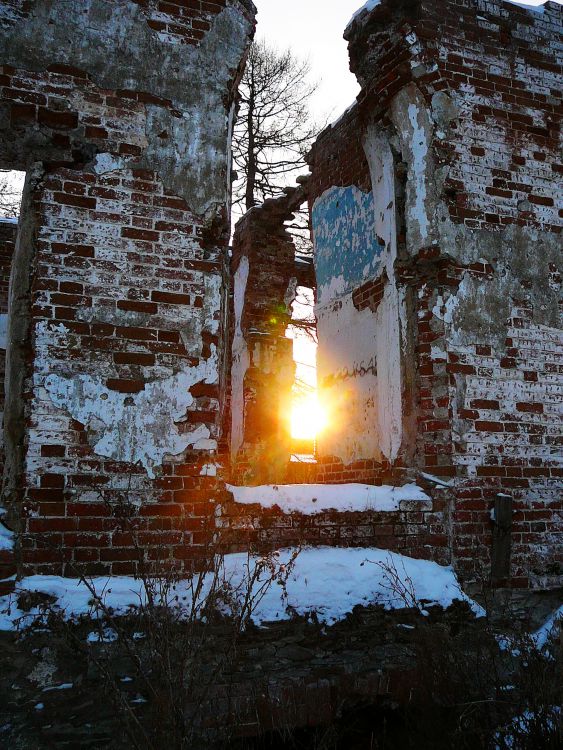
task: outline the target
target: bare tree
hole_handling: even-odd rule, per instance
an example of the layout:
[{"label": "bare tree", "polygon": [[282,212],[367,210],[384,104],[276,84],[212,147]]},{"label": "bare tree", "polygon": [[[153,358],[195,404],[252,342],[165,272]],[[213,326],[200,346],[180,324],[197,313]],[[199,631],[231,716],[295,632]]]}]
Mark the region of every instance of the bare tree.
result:
[{"label": "bare tree", "polygon": [[14,218],[18,217],[19,213],[21,197],[21,189],[14,177],[14,173],[8,170],[0,170],[0,217],[7,218]]},{"label": "bare tree", "polygon": [[302,170],[305,165],[304,157],[319,129],[312,120],[309,111],[309,99],[318,86],[307,81],[311,68],[307,61],[296,58],[290,50],[280,52],[270,47],[262,40],[252,44],[239,92],[240,98],[240,108],[233,138],[233,157],[237,178],[234,187],[234,203],[248,210],[263,200],[280,194],[287,183],[287,176]]}]

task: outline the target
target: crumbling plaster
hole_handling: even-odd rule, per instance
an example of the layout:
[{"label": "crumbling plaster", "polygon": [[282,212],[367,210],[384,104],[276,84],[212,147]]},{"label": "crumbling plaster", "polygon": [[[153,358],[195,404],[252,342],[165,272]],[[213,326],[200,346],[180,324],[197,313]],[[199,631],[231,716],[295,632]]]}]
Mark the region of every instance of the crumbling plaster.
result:
[{"label": "crumbling plaster", "polygon": [[145,383],[143,390],[136,394],[126,395],[107,389],[101,380],[88,375],[76,375],[70,379],[51,374],[45,380],[44,386],[54,404],[64,410],[85,426],[90,444],[96,454],[132,464],[141,463],[150,478],[155,478],[154,467],[162,464],[165,456],[177,456],[190,447],[212,450],[217,447],[216,441],[210,438],[210,429],[202,424],[179,429],[178,423],[185,419],[187,409],[194,401],[189,388],[200,381],[209,384],[216,383],[218,378],[216,350],[213,346],[211,357],[199,366],[187,368],[174,376]]},{"label": "crumbling plaster", "polygon": [[[332,384],[326,394],[327,403],[340,404],[333,426],[319,439],[320,452],[338,457],[346,463],[366,458],[385,458],[392,462],[397,459],[403,443],[403,403],[405,346],[410,337],[405,290],[397,286],[395,267],[398,257],[396,176],[393,152],[400,154],[407,167],[405,219],[408,252],[414,255],[420,248],[437,241],[433,160],[430,152],[434,127],[420,91],[413,84],[400,92],[391,103],[389,118],[395,127],[385,131],[377,122],[367,126],[362,140],[372,180],[372,191],[366,194],[355,187],[331,188],[316,200],[312,213],[315,243],[315,263],[319,287],[319,303],[316,310],[319,335],[319,378]],[[343,296],[384,273],[386,281],[381,302],[376,310],[355,311],[351,298],[326,307],[326,302]],[[343,386],[342,373],[353,379]],[[342,321],[334,322],[334,317],[344,316]],[[352,348],[349,338],[358,341]],[[368,359],[372,365],[366,369]]]},{"label": "crumbling plaster", "polygon": [[233,286],[234,329],[232,345],[231,390],[231,454],[234,459],[243,443],[244,437],[244,416],[245,412],[244,395],[244,381],[246,373],[250,365],[250,357],[247,343],[242,330],[242,317],[250,267],[248,256],[243,256],[234,275]]},{"label": "crumbling plaster", "polygon": [[[108,0],[84,0],[79,4],[55,3],[32,3],[27,17],[9,19],[0,26],[0,40],[4,63],[37,71],[45,70],[47,60],[85,71],[97,85],[111,89],[151,92],[171,102],[171,107],[146,103],[146,146],[142,157],[133,159],[136,167],[156,170],[170,192],[184,197],[192,210],[210,221],[229,202],[230,188],[227,180],[231,119],[227,101],[234,96],[234,86],[241,59],[253,27],[247,4],[234,0],[211,20],[211,27],[198,46],[176,42],[164,43],[160,35],[149,27],[140,5],[130,0],[118,3]],[[48,157],[51,145],[37,132],[34,145],[9,140],[2,146],[2,162],[9,168],[27,169],[30,155]],[[0,130],[5,131],[7,112],[0,110]],[[185,71],[189,71],[189,85],[186,85]]]}]

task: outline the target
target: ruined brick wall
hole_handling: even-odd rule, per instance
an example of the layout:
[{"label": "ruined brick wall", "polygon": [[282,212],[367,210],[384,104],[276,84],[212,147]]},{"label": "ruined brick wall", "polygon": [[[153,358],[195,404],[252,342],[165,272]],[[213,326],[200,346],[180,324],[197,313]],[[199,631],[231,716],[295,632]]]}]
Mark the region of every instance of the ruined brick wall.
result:
[{"label": "ruined brick wall", "polygon": [[[383,277],[383,263],[357,280],[348,304],[376,311],[394,286],[400,300],[396,315],[379,328],[379,336],[398,335],[402,343],[401,368],[400,448],[391,465],[414,466],[450,481],[457,498],[450,530],[455,564],[468,577],[490,573],[491,549],[497,531],[490,510],[501,498],[512,504],[511,555],[494,577],[518,585],[556,585],[561,581],[563,518],[559,437],[561,382],[560,255],[560,144],[561,6],[549,2],[537,13],[507,3],[476,0],[452,0],[442,3],[383,3],[349,27],[351,64],[361,83],[357,119],[371,171],[377,225],[385,230],[385,210],[391,205],[386,234],[377,233],[397,255]],[[352,462],[331,460],[326,479],[367,479],[373,465],[377,482],[376,449]],[[324,201],[330,181],[322,183],[325,169],[321,151],[312,150],[313,184],[322,185]],[[375,354],[376,378],[387,355],[376,351],[376,338],[356,359]],[[384,175],[393,184],[388,205],[378,193]],[[381,155],[389,148],[392,156],[386,173]],[[338,123],[329,137],[338,149]],[[345,149],[350,137],[343,130],[341,143]]]},{"label": "ruined brick wall", "polygon": [[[362,142],[364,123],[359,108],[354,107],[343,114],[341,118],[319,136],[308,159],[312,174],[309,183],[309,207],[312,212],[317,200],[326,192],[336,187],[346,188],[353,185],[364,194],[371,191],[371,180],[368,163]],[[317,458],[316,477],[319,482],[375,481],[392,480],[393,474],[388,462],[380,454],[376,457],[361,455],[356,460],[351,456],[344,462],[340,456],[333,454],[329,446],[325,446],[323,436],[319,435],[317,443]],[[332,318],[335,311],[330,301],[317,305],[318,334],[320,338],[318,373],[318,382],[321,393],[344,373],[335,371],[333,366],[322,362],[323,353],[331,350],[331,331],[324,332],[323,317]],[[330,417],[332,422],[343,419],[349,408],[349,402],[345,402],[336,410],[333,402]],[[325,398],[327,404],[332,400],[328,394]],[[378,280],[373,279],[370,283],[376,284]],[[361,377],[356,374],[352,381]]]},{"label": "ruined brick wall", "polygon": [[453,225],[467,229],[441,233],[442,253],[464,233],[462,253],[458,253],[459,285],[438,287],[429,330],[439,336],[443,324],[444,339],[436,338],[425,363],[431,372],[445,367],[448,378],[448,410],[454,435],[451,471],[458,477],[458,501],[454,524],[454,552],[459,566],[471,570],[477,557],[485,567],[489,557],[491,525],[488,513],[498,492],[513,502],[511,584],[556,585],[563,571],[563,504],[561,488],[560,433],[562,370],[560,235],[563,200],[561,192],[561,6],[548,2],[539,13],[502,3],[452,3],[438,18],[434,4],[426,3],[427,20],[421,24],[420,36],[430,35],[445,90],[449,90],[454,110],[446,118],[446,138],[436,131],[435,147],[439,163],[449,166],[442,194]]},{"label": "ruined brick wall", "polygon": [[289,430],[291,395],[295,372],[291,339],[285,336],[291,318],[291,307],[298,283],[294,243],[284,224],[304,200],[303,189],[291,188],[280,198],[266,200],[263,205],[252,208],[238,223],[235,231],[231,264],[233,281],[233,311],[231,317],[232,343],[232,364],[230,376],[231,410],[230,438],[231,442],[232,478],[236,483],[283,482],[286,477],[291,448]]},{"label": "ruined brick wall", "polygon": [[233,100],[241,63],[253,30],[254,6],[245,0],[182,3],[128,2],[117,5],[95,0],[59,5],[0,2],[0,34],[4,51],[0,79],[1,167],[26,169],[31,175],[23,200],[18,259],[10,310],[10,337],[20,343],[12,353],[13,378],[7,386],[5,497],[12,525],[20,530],[19,558],[24,571],[123,573],[134,571],[137,554],[132,528],[148,560],[162,557],[180,564],[198,554],[216,490],[216,451],[220,428],[225,309],[226,246],[228,241],[229,145]]},{"label": "ruined brick wall", "polygon": [[448,529],[449,518],[453,506],[451,492],[444,488],[438,488],[423,480],[419,483],[425,489],[426,499],[421,501],[414,492],[411,499],[401,500],[396,511],[353,511],[341,512],[330,510],[307,515],[299,512],[285,513],[278,507],[265,508],[257,504],[238,504],[229,492],[222,498],[217,523],[229,541],[229,550],[235,552],[251,548],[266,552],[283,547],[329,546],[340,547],[372,547],[389,550],[420,559],[429,559],[444,565],[451,564],[451,551]]},{"label": "ruined brick wall", "polygon": [[4,461],[3,430],[3,425],[5,373],[7,338],[7,323],[9,282],[17,232],[17,220],[9,219],[0,219],[0,415],[2,419],[0,426],[0,471],[3,471]]}]

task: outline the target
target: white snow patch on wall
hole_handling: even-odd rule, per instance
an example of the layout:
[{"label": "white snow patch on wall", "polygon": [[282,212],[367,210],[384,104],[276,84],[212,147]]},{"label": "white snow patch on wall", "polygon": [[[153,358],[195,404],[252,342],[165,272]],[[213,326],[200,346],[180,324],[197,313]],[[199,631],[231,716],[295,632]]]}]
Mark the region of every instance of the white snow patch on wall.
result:
[{"label": "white snow patch on wall", "polygon": [[[407,591],[412,591],[416,603],[448,607],[455,600],[466,601],[477,616],[483,616],[483,609],[463,593],[452,569],[429,561],[410,558],[390,551],[373,548],[338,548],[320,547],[301,550],[296,557],[285,588],[271,584],[255,609],[251,618],[257,624],[289,619],[293,612],[302,615],[315,612],[320,620],[330,624],[342,619],[357,605],[379,604],[387,609],[402,609],[409,605],[397,591],[399,587],[390,585],[395,575]],[[16,584],[16,591],[36,591],[57,597],[56,607],[69,619],[83,615],[99,616],[99,611],[93,610],[91,593],[82,580],[40,575],[23,579]],[[124,614],[147,599],[141,580],[116,576],[90,579],[95,589],[116,614]],[[235,589],[239,587],[238,596],[244,596],[247,582],[264,559],[242,553],[225,555],[220,579]],[[33,622],[39,613],[36,607],[24,614],[15,605],[12,597],[0,597],[0,630],[13,630],[18,619],[24,624]],[[193,581],[178,581],[173,593],[176,600],[181,602],[183,595],[191,602]],[[281,550],[277,557],[277,569],[290,564],[298,550],[290,548]],[[264,565],[255,585],[259,587],[269,580],[270,568]],[[203,582],[202,597],[206,596],[210,584]]]},{"label": "white snow patch on wall", "polygon": [[209,447],[201,442],[210,438],[210,429],[201,423],[188,431],[179,431],[175,423],[184,419],[188,408],[194,400],[188,388],[199,382],[216,383],[218,378],[216,349],[212,345],[212,355],[208,360],[168,378],[147,382],[143,391],[136,394],[123,394],[107,389],[100,380],[87,375],[79,375],[69,379],[52,373],[45,380],[45,387],[53,403],[87,427],[95,453],[120,461],[141,464],[146,470],[149,477],[154,478],[154,467],[162,464],[164,457],[168,455],[179,455],[190,446],[196,448]]},{"label": "white snow patch on wall", "polygon": [[[516,0],[504,0],[508,3],[525,9],[532,12],[543,14],[545,9],[544,4],[538,5],[532,5],[519,2]],[[556,1],[560,3],[560,0],[556,0]]]},{"label": "white snow patch on wall", "polygon": [[234,276],[234,332],[232,346],[231,386],[231,456],[235,457],[243,442],[244,434],[244,381],[250,362],[248,347],[241,328],[242,318],[249,272],[249,258],[243,255]]},{"label": "white snow patch on wall", "polygon": [[363,512],[367,511],[390,512],[399,510],[402,501],[415,501],[421,503],[421,508],[431,508],[432,504],[430,497],[414,484],[407,484],[401,487],[368,485],[355,483],[336,485],[318,484],[266,485],[253,487],[225,485],[232,494],[236,503],[245,504],[256,503],[267,509],[277,505],[284,513],[298,512],[307,515],[312,515],[329,510],[344,512],[352,511]]}]

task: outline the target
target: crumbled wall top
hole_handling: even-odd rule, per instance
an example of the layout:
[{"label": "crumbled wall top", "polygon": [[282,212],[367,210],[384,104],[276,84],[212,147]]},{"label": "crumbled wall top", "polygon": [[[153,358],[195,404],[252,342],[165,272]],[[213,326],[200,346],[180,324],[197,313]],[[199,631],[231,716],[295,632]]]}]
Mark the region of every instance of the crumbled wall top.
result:
[{"label": "crumbled wall top", "polygon": [[[155,18],[156,7],[131,0],[117,3],[106,0],[80,0],[80,2],[21,4],[18,14],[10,4],[0,4],[0,45],[4,51],[3,62],[25,70],[41,72],[53,65],[71,67],[70,76],[80,71],[99,86],[120,92],[142,92],[147,112],[149,144],[142,157],[135,163],[135,167],[156,169],[170,191],[185,198],[192,211],[211,219],[228,200],[227,167],[228,114],[234,98],[241,60],[253,33],[255,8],[249,0],[231,0],[213,7],[194,32],[197,37],[186,40],[167,32],[173,26]],[[24,154],[21,163],[6,166],[26,169],[34,154]]]}]

